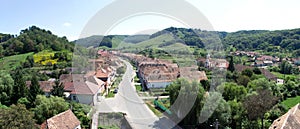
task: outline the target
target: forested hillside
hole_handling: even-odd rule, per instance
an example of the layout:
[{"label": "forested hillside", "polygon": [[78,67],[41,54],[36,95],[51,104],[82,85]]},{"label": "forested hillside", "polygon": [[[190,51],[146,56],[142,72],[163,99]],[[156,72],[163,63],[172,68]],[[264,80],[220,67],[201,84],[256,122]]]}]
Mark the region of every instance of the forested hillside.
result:
[{"label": "forested hillside", "polygon": [[27,29],[23,30],[22,29],[20,33],[18,36],[6,35],[0,35],[1,40],[0,47],[0,55],[1,57],[31,52],[35,52],[36,53],[46,49],[49,50],[57,51],[66,50],[72,51],[74,44],[69,42],[66,37],[59,37],[53,34],[49,31],[42,29],[39,28],[35,26],[32,26]]},{"label": "forested hillside", "polygon": [[[145,47],[145,42],[152,43],[147,41],[156,41],[155,39],[162,35],[169,34],[173,36],[172,40],[154,44],[161,44],[158,46],[168,46],[177,43],[183,43],[189,46],[195,46],[199,48],[204,48],[208,44],[221,41],[226,48],[233,48],[238,50],[242,50],[253,51],[258,50],[266,52],[283,53],[289,53],[295,57],[300,56],[300,29],[284,30],[271,31],[263,30],[255,30],[232,32],[230,33],[228,32],[206,31],[198,29],[191,29],[170,27],[158,32],[151,35],[147,37],[147,35],[143,36],[135,36],[137,35],[129,36],[123,36],[123,37],[112,35],[104,37],[102,41],[98,41],[99,46],[105,46],[111,48],[116,48],[122,40],[125,43],[129,43],[128,46],[132,47],[136,46],[140,46],[139,43],[143,43]],[[80,43],[84,45],[84,42]],[[129,45],[131,44],[137,44],[135,45]]]},{"label": "forested hillside", "polygon": [[226,37],[222,39],[223,43],[226,45],[231,45],[238,49],[239,50],[263,50],[269,52],[283,52],[281,53],[288,52],[293,52],[293,56],[299,56],[300,54],[299,47],[300,49],[300,29],[295,29],[291,30],[270,31],[241,31],[233,33],[228,33]]}]

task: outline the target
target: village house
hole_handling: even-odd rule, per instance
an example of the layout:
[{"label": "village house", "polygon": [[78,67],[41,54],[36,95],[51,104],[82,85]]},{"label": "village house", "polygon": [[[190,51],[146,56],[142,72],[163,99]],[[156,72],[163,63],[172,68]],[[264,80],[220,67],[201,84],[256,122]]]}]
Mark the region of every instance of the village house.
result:
[{"label": "village house", "polygon": [[252,71],[253,67],[240,64],[235,64],[234,66],[236,71],[239,72],[241,72],[247,69],[251,69]]},{"label": "village house", "polygon": [[[47,81],[40,81],[38,82],[41,90],[44,92],[45,96],[50,96],[51,95],[51,91],[53,88],[54,85],[55,87],[55,80],[49,80]],[[29,87],[31,86],[31,81],[26,81],[26,86]]]},{"label": "village house", "polygon": [[251,64],[251,66],[260,67],[261,67],[265,66],[263,61],[255,61],[255,62]]},{"label": "village house", "polygon": [[207,76],[206,75],[205,71],[198,71],[197,66],[193,66],[189,67],[181,67],[180,70],[180,77],[183,78],[184,78],[190,81],[195,81],[199,82],[203,80],[208,80]]},{"label": "village house", "polygon": [[148,89],[155,88],[164,88],[166,87],[179,77],[179,69],[177,65],[178,64],[171,64],[157,61],[151,62],[144,62],[140,63],[138,71],[139,75],[140,78],[143,86]]},{"label": "village house", "polygon": [[103,82],[100,80],[95,80],[97,79],[93,76],[86,77],[82,74],[62,74],[60,77],[61,84],[62,83],[63,83],[66,96],[68,98],[73,101],[81,103],[90,105],[94,105],[94,103],[97,99],[97,96],[103,92],[104,90],[104,82]]},{"label": "village house", "polygon": [[95,78],[96,76],[97,80],[100,80],[105,83],[105,89],[110,88],[111,85],[116,75],[116,72],[115,68],[114,70],[111,68],[107,67],[106,69],[100,68],[97,69],[95,74]]},{"label": "village house", "polygon": [[229,62],[225,59],[214,59],[210,57],[210,54],[208,54],[206,58],[205,65],[206,68],[216,68],[227,69],[229,66]]},{"label": "village house", "polygon": [[266,66],[272,66],[273,65],[273,61],[268,60],[264,60],[266,61],[263,61],[263,65]]},{"label": "village house", "polygon": [[80,122],[78,119],[70,109],[66,111],[52,117],[48,119],[44,122],[41,125],[40,129],[81,129]]},{"label": "village house", "polygon": [[73,101],[78,102],[84,104],[90,105],[94,105],[94,102],[97,101],[97,97],[101,90],[100,89],[96,84],[87,81],[85,82],[73,82],[73,89],[70,93],[70,99]]}]

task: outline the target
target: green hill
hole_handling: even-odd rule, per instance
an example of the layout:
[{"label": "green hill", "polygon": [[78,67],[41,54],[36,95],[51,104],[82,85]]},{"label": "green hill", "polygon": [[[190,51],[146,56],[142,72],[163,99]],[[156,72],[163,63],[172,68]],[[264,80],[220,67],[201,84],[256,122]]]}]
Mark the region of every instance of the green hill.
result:
[{"label": "green hill", "polygon": [[41,29],[35,26],[31,26],[31,27],[21,31],[19,35],[14,37],[10,37],[5,41],[0,44],[0,53],[1,57],[27,53],[31,52],[35,52],[36,53],[46,49],[49,50],[58,51],[65,50],[72,51],[73,49],[74,44],[69,42],[66,37],[59,37],[53,34],[52,33],[51,31],[47,30]]},{"label": "green hill", "polygon": [[[284,56],[284,55],[296,57],[300,56],[300,29],[282,30],[271,31],[265,30],[245,30],[234,32],[229,32],[207,31],[198,29],[194,29],[180,28],[171,27],[157,32],[151,35],[134,35],[130,36],[124,35],[123,36],[113,35],[104,36],[104,37],[101,43],[98,43],[99,46],[105,46],[111,48],[115,48],[128,51],[138,51],[152,47],[159,48],[165,47],[176,43],[180,43],[185,45],[194,47],[203,48],[214,45],[214,43],[218,43],[222,42],[225,50],[229,51],[236,50],[255,51],[259,51],[263,53],[273,55],[280,56]],[[88,44],[90,42],[85,42]],[[81,44],[85,44],[84,42]]]}]

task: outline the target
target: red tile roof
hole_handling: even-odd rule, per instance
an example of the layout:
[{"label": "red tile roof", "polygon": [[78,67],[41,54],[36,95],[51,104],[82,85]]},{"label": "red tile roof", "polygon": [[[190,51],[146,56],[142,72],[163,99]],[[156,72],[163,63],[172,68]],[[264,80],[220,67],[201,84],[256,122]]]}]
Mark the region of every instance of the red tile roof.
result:
[{"label": "red tile roof", "polygon": [[59,79],[61,83],[62,82],[66,82],[79,81],[84,81],[84,74],[62,74]]},{"label": "red tile roof", "polygon": [[41,125],[41,129],[74,129],[79,126],[80,126],[80,122],[70,109],[66,111],[52,117],[48,119]]},{"label": "red tile roof", "polygon": [[[51,92],[51,89],[52,91],[54,84],[55,86],[55,82],[53,81],[40,81],[38,82],[40,86],[40,89],[45,92]],[[26,81],[26,86],[29,87],[31,86],[31,81]]]},{"label": "red tile roof", "polygon": [[106,78],[110,75],[109,74],[106,70],[100,69],[96,71],[96,75],[94,75],[98,78]]},{"label": "red tile roof", "polygon": [[99,89],[99,86],[93,83],[86,81],[88,82],[75,82],[73,83],[73,87],[74,87],[71,93],[72,94],[86,94],[93,95],[97,93]]},{"label": "red tile roof", "polygon": [[236,71],[241,72],[245,70],[246,69],[253,69],[253,67],[248,66],[239,64],[235,64],[237,65],[234,65]]},{"label": "red tile roof", "polygon": [[272,80],[276,81],[277,79],[277,77],[273,74],[267,70],[265,69],[260,69],[260,70],[264,76],[270,80]]}]

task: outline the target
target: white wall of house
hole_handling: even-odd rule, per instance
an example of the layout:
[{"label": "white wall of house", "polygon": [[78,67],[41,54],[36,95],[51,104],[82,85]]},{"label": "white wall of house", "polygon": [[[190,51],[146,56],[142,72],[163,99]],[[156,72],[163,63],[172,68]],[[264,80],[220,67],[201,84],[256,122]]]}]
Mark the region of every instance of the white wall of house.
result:
[{"label": "white wall of house", "polygon": [[89,105],[93,103],[93,100],[95,95],[83,94],[71,94],[70,96],[72,101],[74,101],[84,104],[88,104]]},{"label": "white wall of house", "polygon": [[147,88],[151,89],[152,88],[165,88],[172,83],[170,82],[147,82]]}]

